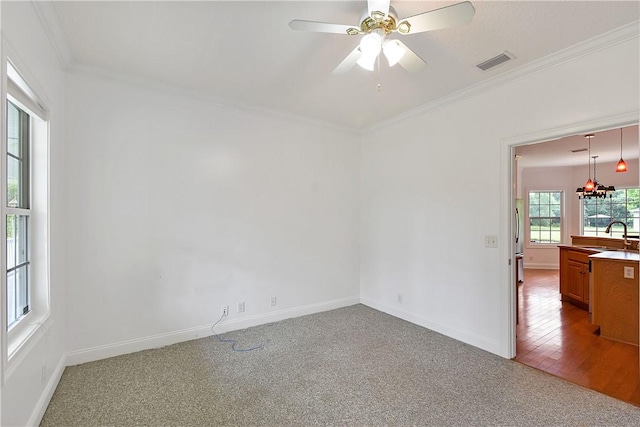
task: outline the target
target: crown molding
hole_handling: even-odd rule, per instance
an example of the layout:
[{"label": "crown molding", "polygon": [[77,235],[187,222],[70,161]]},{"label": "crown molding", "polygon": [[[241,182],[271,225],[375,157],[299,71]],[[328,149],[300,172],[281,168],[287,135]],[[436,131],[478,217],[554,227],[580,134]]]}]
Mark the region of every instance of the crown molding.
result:
[{"label": "crown molding", "polygon": [[140,78],[99,67],[88,66],[77,62],[73,57],[64,31],[52,1],[40,1],[30,0],[45,32],[62,67],[66,71],[73,74],[84,74],[134,85],[152,90],[161,91],[193,97],[227,108],[234,108],[238,110],[250,111],[273,117],[309,124],[347,133],[358,136],[361,132],[355,127],[341,125],[306,116],[258,106],[235,102],[227,99],[223,99],[207,93],[160,81],[155,81]]},{"label": "crown molding", "polygon": [[70,70],[74,65],[74,60],[63,29],[54,6],[53,1],[32,1],[31,2],[46,34],[61,65],[64,70]]},{"label": "crown molding", "polygon": [[84,75],[108,81],[116,82],[152,91],[201,100],[209,104],[224,108],[258,114],[282,120],[287,120],[346,133],[357,137],[361,134],[356,128],[344,126],[303,115],[299,115],[274,109],[234,101],[216,96],[209,92],[186,87],[178,84],[164,82],[159,80],[138,77],[104,68],[78,64],[76,63],[66,71],[72,75]]},{"label": "crown molding", "polygon": [[526,134],[509,137],[502,140],[503,146],[513,146],[524,145],[533,143],[546,142],[560,139],[577,134],[590,133],[595,133],[628,126],[637,125],[640,121],[640,110],[636,110],[606,117],[599,117],[594,119],[576,123],[571,123],[567,125]]},{"label": "crown molding", "polygon": [[52,1],[32,1],[31,1],[55,52],[64,70],[73,73],[88,74],[146,87],[150,89],[161,90],[192,96],[226,107],[259,112],[263,114],[327,127],[336,130],[358,135],[364,135],[424,113],[473,97],[490,90],[599,51],[638,38],[640,34],[640,21],[636,21],[594,37],[504,73],[482,81],[443,97],[388,118],[373,125],[364,127],[340,125],[306,116],[253,105],[240,103],[226,99],[221,99],[213,95],[159,81],[154,82],[101,68],[77,64],[73,57]]},{"label": "crown molding", "polygon": [[640,21],[633,22],[556,52],[512,70],[455,92],[451,94],[394,116],[388,119],[363,129],[361,135],[367,134],[396,123],[401,122],[410,118],[478,95],[489,90],[503,86],[515,81],[535,74],[599,51],[639,38],[640,34]]}]

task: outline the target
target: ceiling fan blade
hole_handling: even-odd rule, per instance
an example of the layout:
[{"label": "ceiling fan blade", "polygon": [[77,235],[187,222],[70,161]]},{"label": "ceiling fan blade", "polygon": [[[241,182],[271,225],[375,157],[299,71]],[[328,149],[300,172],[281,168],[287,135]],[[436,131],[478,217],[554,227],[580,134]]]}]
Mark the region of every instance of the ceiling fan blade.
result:
[{"label": "ceiling fan blade", "polygon": [[388,15],[390,4],[390,0],[368,0],[368,12],[370,17],[381,20]]},{"label": "ceiling fan blade", "polygon": [[290,28],[297,31],[305,31],[326,33],[345,34],[359,34],[361,30],[352,26],[347,25],[301,20],[292,20],[289,24]]},{"label": "ceiling fan blade", "polygon": [[[468,1],[449,6],[416,15],[400,20],[398,25],[397,25],[399,32],[406,34],[412,34],[446,28],[467,23],[471,21],[475,13],[473,5]],[[407,22],[410,26],[408,31],[402,31],[402,26],[403,22]]]},{"label": "ceiling fan blade", "polygon": [[398,44],[406,50],[404,54],[398,62],[403,68],[409,72],[413,73],[418,71],[422,69],[426,66],[426,62],[421,58],[414,52],[403,43],[400,40],[396,40]]},{"label": "ceiling fan blade", "polygon": [[351,51],[339,65],[333,70],[332,74],[336,75],[345,73],[351,69],[356,63],[361,56],[361,52],[358,45],[356,48]]}]

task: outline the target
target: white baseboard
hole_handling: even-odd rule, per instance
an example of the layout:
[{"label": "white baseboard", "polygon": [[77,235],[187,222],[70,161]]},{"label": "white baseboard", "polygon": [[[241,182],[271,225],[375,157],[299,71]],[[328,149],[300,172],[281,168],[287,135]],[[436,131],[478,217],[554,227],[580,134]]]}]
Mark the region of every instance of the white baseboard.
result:
[{"label": "white baseboard", "polygon": [[449,326],[447,326],[431,321],[420,315],[396,308],[365,297],[361,297],[361,303],[367,306],[423,327],[447,336],[482,349],[497,355],[501,355],[499,342],[484,336]]},{"label": "white baseboard", "polygon": [[558,264],[550,263],[524,263],[523,266],[524,269],[537,269],[552,270],[556,270],[560,269]]},{"label": "white baseboard", "polygon": [[[211,324],[191,328],[109,344],[70,352],[66,354],[66,366],[80,364],[144,350],[156,348],[205,337],[212,335]],[[358,304],[361,299],[357,296],[340,299],[275,311],[221,322],[216,327],[216,333],[222,333],[279,321],[290,318],[302,316]]]},{"label": "white baseboard", "polygon": [[27,426],[37,426],[39,425],[59,382],[66,366],[66,355],[63,354],[60,359],[57,365],[51,374],[51,375],[27,423]]}]

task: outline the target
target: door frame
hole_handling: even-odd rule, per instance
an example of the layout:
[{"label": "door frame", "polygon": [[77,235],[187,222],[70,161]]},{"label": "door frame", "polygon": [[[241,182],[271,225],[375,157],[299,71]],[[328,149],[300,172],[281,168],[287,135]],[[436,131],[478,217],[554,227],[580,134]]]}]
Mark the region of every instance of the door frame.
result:
[{"label": "door frame", "polygon": [[502,288],[500,305],[501,309],[501,354],[510,359],[516,357],[516,308],[515,265],[515,242],[512,238],[515,228],[515,220],[512,214],[515,208],[516,189],[514,184],[517,172],[515,164],[515,147],[551,141],[574,135],[602,131],[640,124],[640,111],[635,111],[627,113],[575,123],[531,133],[504,138],[501,142],[501,215],[500,241],[506,242],[501,248],[501,258],[504,262],[501,277]]}]

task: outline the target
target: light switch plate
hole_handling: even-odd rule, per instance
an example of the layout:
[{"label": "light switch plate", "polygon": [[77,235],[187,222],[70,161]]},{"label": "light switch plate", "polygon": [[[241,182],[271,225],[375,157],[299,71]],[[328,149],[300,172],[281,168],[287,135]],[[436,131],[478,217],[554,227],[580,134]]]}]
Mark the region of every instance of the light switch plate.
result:
[{"label": "light switch plate", "polygon": [[625,266],[624,269],[624,278],[633,279],[634,277],[634,268],[632,267]]}]

